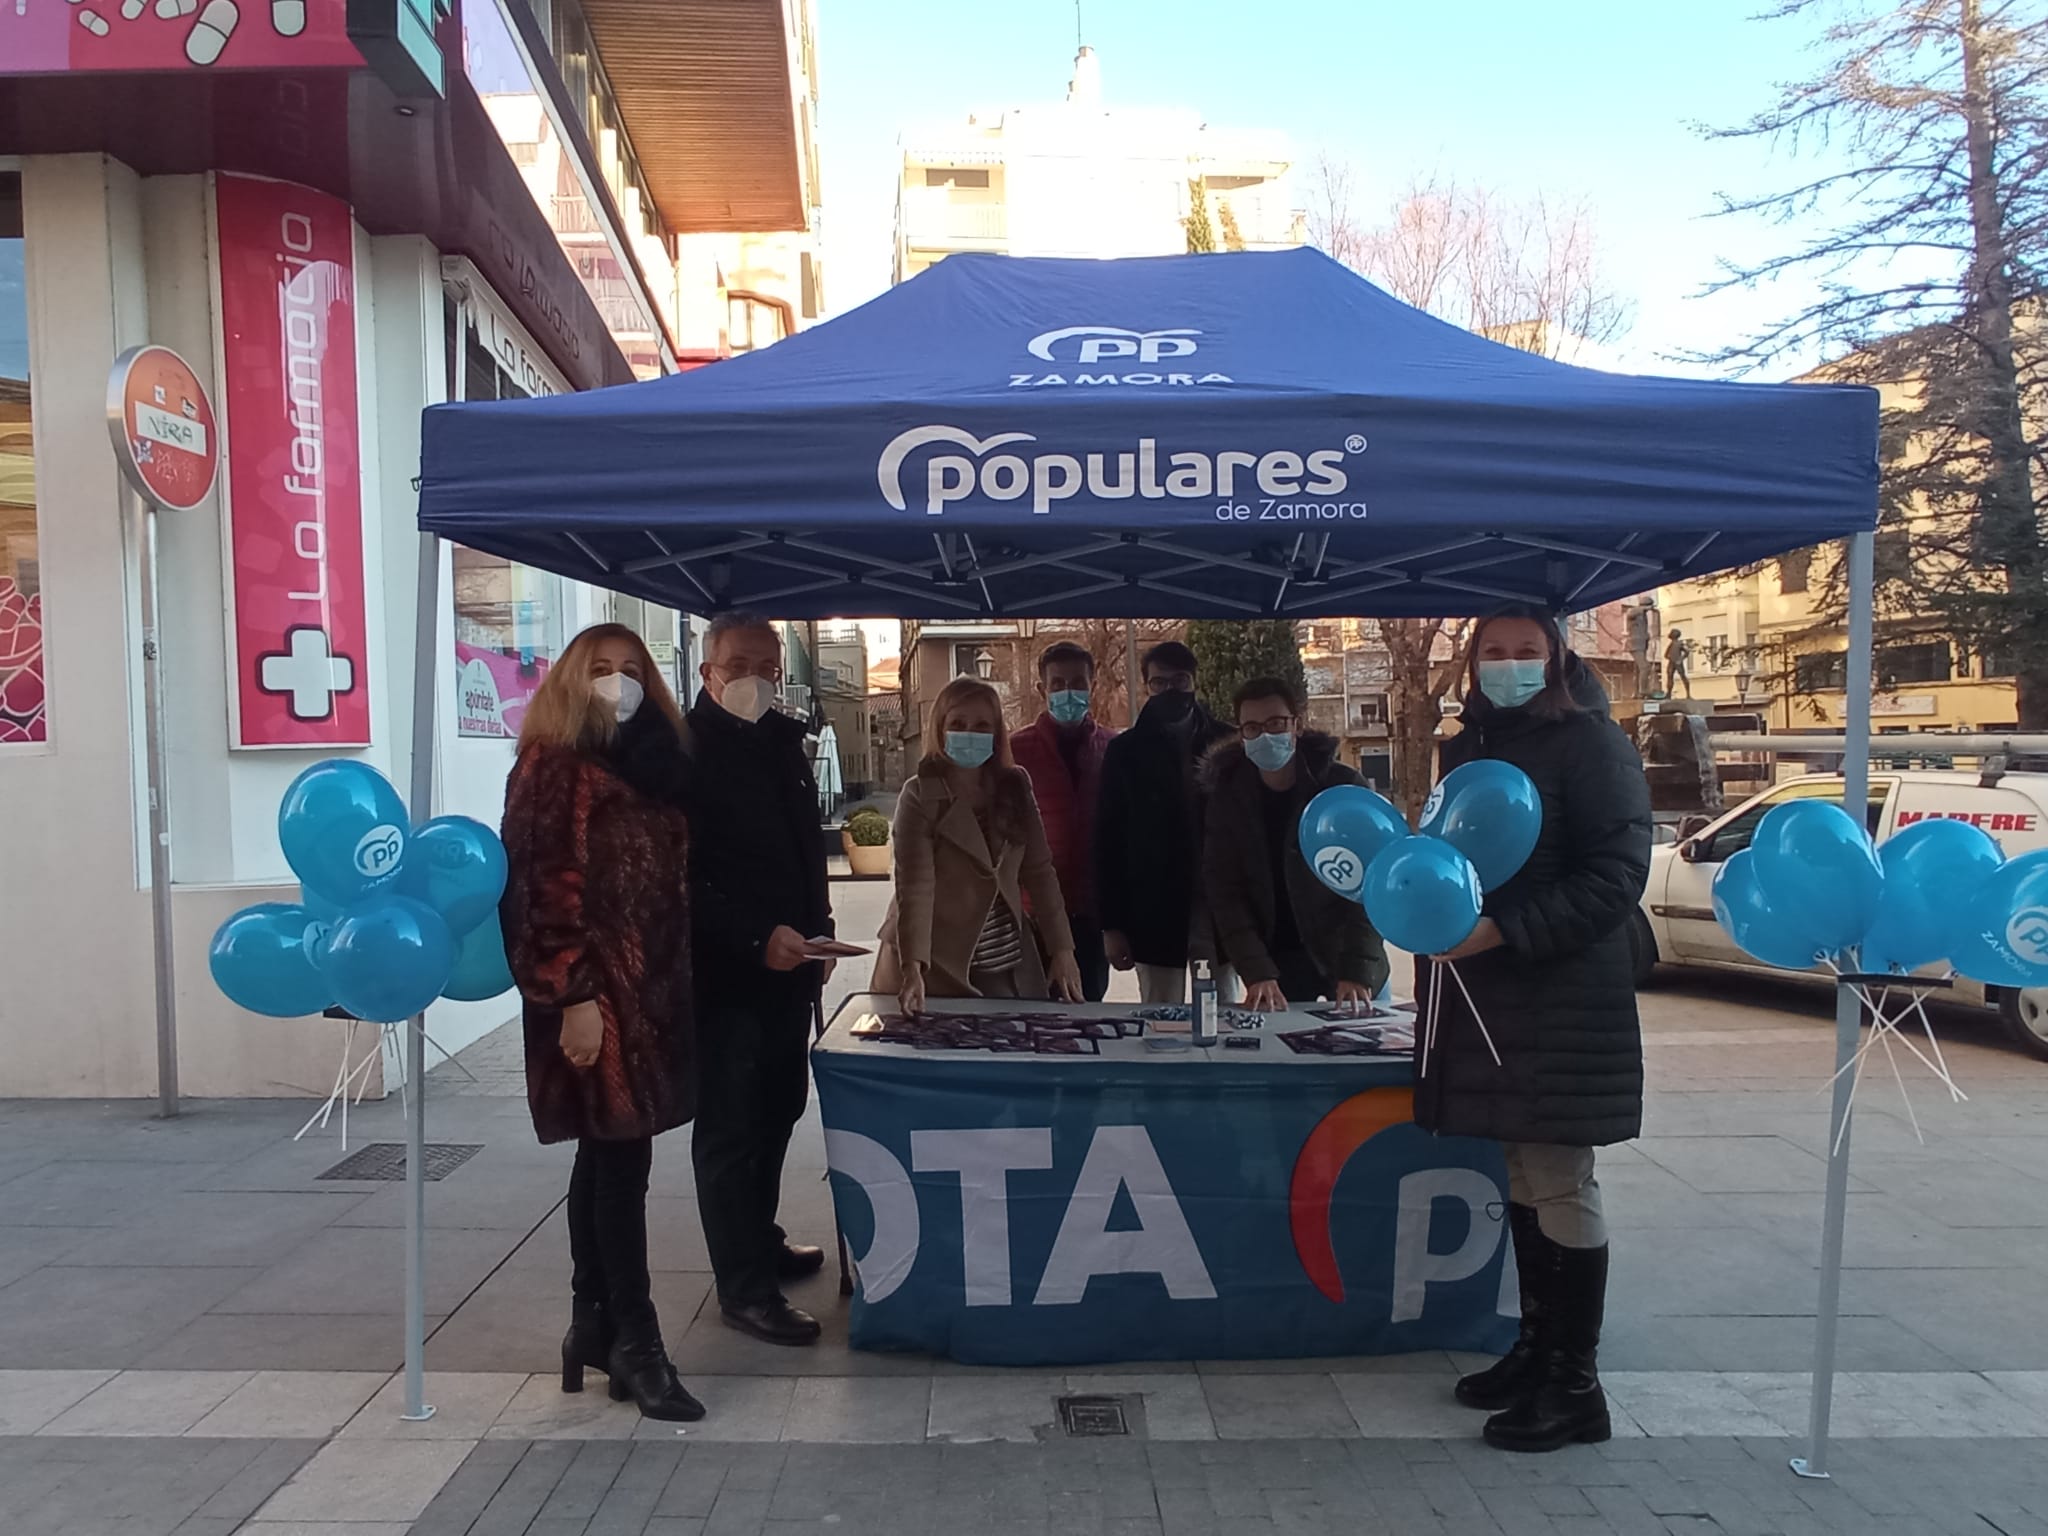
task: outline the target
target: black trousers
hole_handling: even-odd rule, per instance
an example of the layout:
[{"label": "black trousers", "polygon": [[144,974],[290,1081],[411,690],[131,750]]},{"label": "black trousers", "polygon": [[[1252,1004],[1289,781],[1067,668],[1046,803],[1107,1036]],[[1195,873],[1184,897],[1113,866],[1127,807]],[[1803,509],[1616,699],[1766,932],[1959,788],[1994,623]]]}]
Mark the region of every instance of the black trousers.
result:
[{"label": "black trousers", "polygon": [[1277,978],[1283,994],[1290,1004],[1308,1003],[1334,995],[1334,988],[1325,976],[1316,960],[1304,950],[1294,949],[1273,954],[1271,958],[1280,972]]},{"label": "black trousers", "polygon": [[652,1139],[608,1140],[580,1139],[570,1181],[567,1209],[572,1261],[572,1296],[580,1308],[603,1304],[616,1326],[631,1327],[655,1323],[648,1266],[646,1203],[652,1157]]},{"label": "black trousers", "polygon": [[744,1002],[708,1002],[698,1009],[699,1108],[691,1136],[701,1217],[721,1305],[742,1308],[779,1298],[778,1260],[786,1235],[777,1220],[784,1163],[793,1128],[803,1114],[808,1098],[811,1000],[800,993],[781,991]]},{"label": "black trousers", "polygon": [[1069,920],[1075,943],[1075,955],[1082,982],[1085,1001],[1093,1003],[1102,1001],[1108,991],[1110,968],[1105,949],[1102,929],[1093,919],[1069,913]]}]

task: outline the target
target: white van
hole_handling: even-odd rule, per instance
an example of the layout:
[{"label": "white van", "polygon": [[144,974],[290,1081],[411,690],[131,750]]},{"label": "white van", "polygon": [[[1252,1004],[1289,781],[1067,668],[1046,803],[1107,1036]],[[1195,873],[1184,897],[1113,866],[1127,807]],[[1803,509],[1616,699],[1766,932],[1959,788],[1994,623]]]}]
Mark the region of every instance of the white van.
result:
[{"label": "white van", "polygon": [[[1656,964],[1719,966],[1766,969],[1741,951],[1713,918],[1711,884],[1722,862],[1750,844],[1758,824],[1770,809],[1793,799],[1822,798],[1841,804],[1844,780],[1837,775],[1810,775],[1782,782],[1710,823],[1686,825],[1674,845],[1652,847],[1649,880],[1633,930],[1639,984],[1649,984]],[[1867,824],[1878,843],[1899,829],[1930,817],[1968,820],[1993,836],[2008,857],[2048,846],[2048,774],[1910,770],[1871,770]],[[1989,988],[1958,978],[1954,995],[1996,1006],[2016,1041],[2036,1055],[2048,1060],[2048,989]]]}]

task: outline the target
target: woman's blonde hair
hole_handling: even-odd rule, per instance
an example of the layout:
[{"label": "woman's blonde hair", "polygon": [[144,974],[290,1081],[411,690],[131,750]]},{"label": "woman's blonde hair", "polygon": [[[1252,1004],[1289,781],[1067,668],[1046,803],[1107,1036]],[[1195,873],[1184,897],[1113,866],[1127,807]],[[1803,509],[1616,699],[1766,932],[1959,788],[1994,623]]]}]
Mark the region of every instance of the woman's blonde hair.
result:
[{"label": "woman's blonde hair", "polygon": [[519,734],[519,751],[540,745],[595,751],[611,744],[620,728],[612,705],[594,695],[592,666],[600,643],[616,640],[629,647],[639,664],[645,697],[642,709],[656,708],[680,735],[683,721],[677,701],[640,636],[624,624],[604,623],[585,629],[574,638],[554,664],[529,703]]},{"label": "woman's blonde hair", "polygon": [[991,684],[974,678],[961,677],[955,679],[942,690],[931,706],[925,729],[923,747],[925,761],[943,759],[945,752],[945,721],[953,710],[971,700],[986,702],[995,717],[994,752],[989,762],[1004,769],[1014,767],[1009,728],[1000,696]]}]

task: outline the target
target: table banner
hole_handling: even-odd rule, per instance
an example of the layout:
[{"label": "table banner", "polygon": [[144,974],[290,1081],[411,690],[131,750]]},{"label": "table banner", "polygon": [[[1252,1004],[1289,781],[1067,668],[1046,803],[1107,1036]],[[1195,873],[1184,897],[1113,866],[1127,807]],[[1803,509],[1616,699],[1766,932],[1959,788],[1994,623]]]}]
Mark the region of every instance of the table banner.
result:
[{"label": "table banner", "polygon": [[1051,1365],[1125,1360],[1314,1357],[1451,1349],[1498,1353],[1514,1338],[1517,1289],[1505,1239],[1505,1171],[1497,1143],[1433,1137],[1413,1125],[1407,1061],[1246,1064],[1202,1054],[1181,1059],[1060,1061],[868,1053],[821,1048],[813,1056],[836,1206],[861,1282],[851,1307],[851,1342],[858,1348],[926,1352],[976,1364]]}]

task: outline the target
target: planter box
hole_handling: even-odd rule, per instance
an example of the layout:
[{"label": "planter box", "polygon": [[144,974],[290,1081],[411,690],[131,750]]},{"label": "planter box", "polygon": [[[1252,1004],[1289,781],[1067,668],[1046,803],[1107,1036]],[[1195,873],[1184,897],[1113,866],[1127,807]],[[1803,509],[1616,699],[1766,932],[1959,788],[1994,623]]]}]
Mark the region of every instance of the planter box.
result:
[{"label": "planter box", "polygon": [[869,877],[886,876],[891,873],[891,850],[888,844],[867,846],[856,844],[848,833],[842,831],[842,845],[852,872],[855,876]]}]

